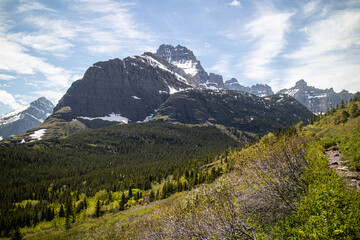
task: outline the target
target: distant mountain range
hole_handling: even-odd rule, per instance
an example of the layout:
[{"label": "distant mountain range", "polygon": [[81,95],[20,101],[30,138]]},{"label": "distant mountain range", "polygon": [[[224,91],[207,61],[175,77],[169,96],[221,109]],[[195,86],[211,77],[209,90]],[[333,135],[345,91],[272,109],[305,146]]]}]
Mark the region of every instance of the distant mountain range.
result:
[{"label": "distant mountain range", "polygon": [[277,93],[287,94],[293,97],[305,106],[314,113],[325,113],[329,109],[335,108],[338,105],[340,105],[342,99],[345,102],[349,102],[351,98],[355,95],[345,90],[343,90],[339,93],[334,92],[333,88],[322,90],[324,89],[320,89],[310,86],[308,86],[306,82],[302,79],[296,82],[295,86],[289,89],[282,89]]},{"label": "distant mountain range", "polygon": [[2,116],[0,116],[0,140],[8,138],[22,133],[28,130],[33,128],[43,122],[46,118],[52,114],[54,106],[50,101],[43,97],[42,97],[30,103],[30,104]]},{"label": "distant mountain range", "polygon": [[[211,124],[220,125],[253,134],[262,134],[280,127],[287,127],[299,121],[308,122],[311,117],[311,113],[325,112],[329,108],[335,107],[341,100],[348,101],[354,95],[344,90],[340,93],[336,93],[331,89],[322,90],[307,86],[304,80],[299,80],[293,88],[280,90],[275,96],[270,86],[262,84],[257,84],[250,87],[243,86],[234,78],[224,82],[221,75],[206,72],[191,50],[179,45],[175,47],[168,44],[162,44],[155,53],[145,53],[139,56],[133,56],[122,59],[114,59],[93,64],[85,73],[82,79],[75,81],[61,99],[54,109],[54,114],[46,121],[20,137],[28,140],[35,139],[28,136],[40,133],[46,138],[66,136],[74,132],[88,128],[96,128],[121,122],[127,123],[146,122],[150,120],[157,120],[175,122],[187,124]],[[31,127],[24,128],[15,133],[8,134],[3,138],[21,133],[35,126],[35,122]]]}]

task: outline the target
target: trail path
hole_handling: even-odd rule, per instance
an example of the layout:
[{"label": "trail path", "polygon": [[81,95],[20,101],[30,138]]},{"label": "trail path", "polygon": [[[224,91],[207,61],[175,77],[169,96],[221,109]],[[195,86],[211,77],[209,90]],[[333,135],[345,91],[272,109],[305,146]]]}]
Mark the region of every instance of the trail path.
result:
[{"label": "trail path", "polygon": [[345,178],[346,183],[357,191],[360,191],[360,172],[355,171],[351,171],[350,167],[349,166],[349,161],[343,160],[343,156],[341,152],[338,150],[338,146],[335,146],[328,149],[326,149],[325,153],[328,157],[330,166],[330,168],[335,170],[340,175]]}]

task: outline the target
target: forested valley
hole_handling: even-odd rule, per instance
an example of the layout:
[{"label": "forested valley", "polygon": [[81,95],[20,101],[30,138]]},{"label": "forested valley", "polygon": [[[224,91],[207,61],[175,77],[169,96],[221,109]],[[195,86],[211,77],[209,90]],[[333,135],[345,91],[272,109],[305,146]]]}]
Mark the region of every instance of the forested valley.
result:
[{"label": "forested valley", "polygon": [[281,129],[267,134],[252,145],[242,145],[215,127],[190,126],[157,122],[110,126],[93,131],[81,132],[64,139],[55,139],[30,143],[14,147],[5,147],[0,150],[1,172],[1,237],[32,239],[360,239],[360,193],[349,182],[353,181],[329,168],[328,151],[340,151],[347,168],[355,174],[360,171],[360,99],[357,94],[352,101],[313,118],[311,124],[304,126],[300,123],[287,129]]}]

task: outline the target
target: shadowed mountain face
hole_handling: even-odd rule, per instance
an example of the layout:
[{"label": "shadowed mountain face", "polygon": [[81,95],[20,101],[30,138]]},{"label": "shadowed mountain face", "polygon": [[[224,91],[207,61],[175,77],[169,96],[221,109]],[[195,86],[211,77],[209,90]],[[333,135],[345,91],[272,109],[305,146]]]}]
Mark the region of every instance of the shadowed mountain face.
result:
[{"label": "shadowed mountain face", "polygon": [[23,133],[32,128],[33,128],[43,122],[53,111],[54,106],[50,101],[43,97],[42,97],[30,103],[30,104],[0,117],[0,138],[4,139]]},{"label": "shadowed mountain face", "polygon": [[354,95],[348,92],[349,91],[344,90],[339,93],[334,92],[333,88],[327,89],[320,89],[310,86],[308,86],[306,82],[302,79],[297,82],[295,86],[289,89],[281,89],[278,93],[288,94],[293,97],[305,106],[314,113],[318,113],[322,112],[325,113],[329,109],[335,108],[337,104],[340,105],[342,99],[345,102],[350,100]]},{"label": "shadowed mountain face", "polygon": [[242,131],[263,134],[268,131],[272,131],[280,127],[288,127],[300,121],[308,123],[312,115],[310,111],[293,98],[282,94],[262,98],[255,95],[243,92],[226,90],[189,90],[172,95],[159,109],[154,119],[162,119],[166,121],[177,122],[189,124],[205,124],[203,123],[217,124],[238,129]]},{"label": "shadowed mountain face", "polygon": [[192,87],[183,76],[175,72],[174,67],[160,58],[150,53],[139,56],[129,57],[122,60],[116,59],[96,63],[86,71],[83,79],[74,82],[55,108],[56,111],[66,106],[71,108],[73,114],[73,118],[85,117],[87,118],[104,117],[112,114],[132,122],[142,121],[148,116],[154,113],[157,108],[174,92]]}]

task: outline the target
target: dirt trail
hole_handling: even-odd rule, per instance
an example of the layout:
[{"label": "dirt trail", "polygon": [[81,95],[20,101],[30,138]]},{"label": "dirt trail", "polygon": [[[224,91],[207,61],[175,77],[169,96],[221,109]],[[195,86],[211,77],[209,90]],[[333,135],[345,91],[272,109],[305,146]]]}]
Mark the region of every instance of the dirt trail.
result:
[{"label": "dirt trail", "polygon": [[346,183],[351,187],[358,191],[360,191],[360,172],[355,171],[351,171],[350,167],[349,166],[349,161],[343,160],[343,156],[340,151],[339,152],[338,146],[334,146],[326,150],[325,153],[328,157],[329,160],[330,168],[333,169],[338,172],[338,174],[345,178]]}]

